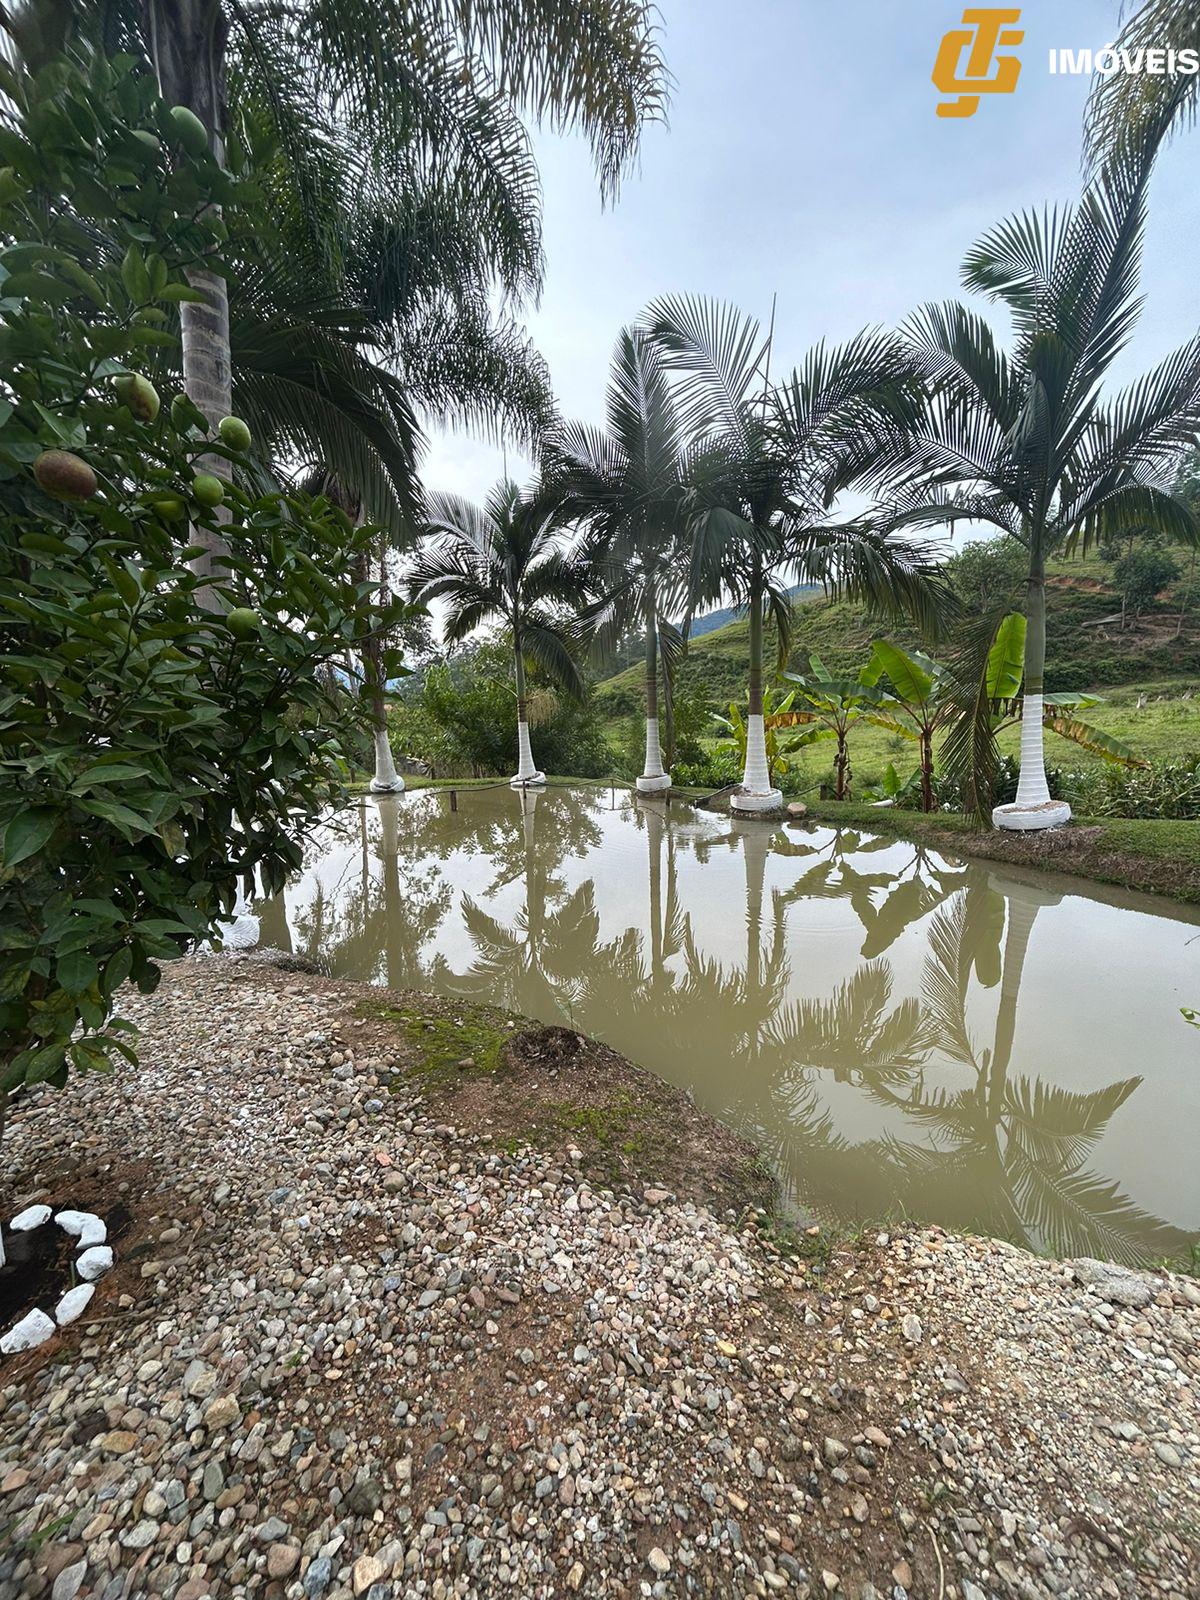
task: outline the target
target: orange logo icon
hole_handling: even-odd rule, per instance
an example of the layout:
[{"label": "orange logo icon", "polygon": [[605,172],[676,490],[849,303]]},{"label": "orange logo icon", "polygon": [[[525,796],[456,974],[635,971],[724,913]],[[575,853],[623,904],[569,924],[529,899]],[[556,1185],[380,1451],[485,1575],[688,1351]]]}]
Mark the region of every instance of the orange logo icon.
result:
[{"label": "orange logo icon", "polygon": [[953,97],[938,103],[937,114],[942,117],[970,117],[977,111],[982,93],[1010,93],[1015,89],[1022,65],[1015,56],[996,54],[998,47],[1020,44],[1025,32],[1010,26],[1020,20],[1020,9],[967,8],[962,15],[963,26],[947,32],[940,43],[932,74],[932,82],[942,94]]}]

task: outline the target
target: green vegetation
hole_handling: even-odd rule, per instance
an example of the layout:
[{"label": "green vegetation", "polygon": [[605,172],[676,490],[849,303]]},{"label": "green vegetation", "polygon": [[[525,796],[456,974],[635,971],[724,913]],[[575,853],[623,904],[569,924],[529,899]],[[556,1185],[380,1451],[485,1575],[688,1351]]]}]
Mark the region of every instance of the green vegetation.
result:
[{"label": "green vegetation", "polygon": [[[1120,625],[1121,600],[1113,579],[1113,565],[1094,553],[1085,559],[1051,561],[1047,573],[1048,646],[1046,680],[1048,690],[1097,693],[1103,701],[1088,708],[1087,721],[1153,763],[1200,749],[1200,621],[1187,616],[1178,639],[1179,597],[1185,581],[1168,589],[1122,632]],[[815,653],[835,679],[853,679],[870,655],[874,640],[886,635],[908,649],[919,647],[918,636],[874,616],[862,605],[817,596],[797,604],[789,669],[803,675]],[[692,642],[678,670],[678,694],[706,703],[714,713],[739,686],[747,642],[747,623],[741,619]],[[916,763],[910,742],[860,719],[850,732],[848,745],[856,790],[881,784],[890,763],[905,776]],[[1003,540],[968,545],[948,563],[948,576],[964,608],[977,604],[980,585],[992,590],[1004,584],[1008,557]],[[596,685],[593,699],[611,743],[619,742],[624,721],[640,706],[640,673],[631,668]],[[787,790],[808,796],[824,785],[832,792],[835,779],[832,745],[819,745],[793,753]],[[1064,749],[1057,764],[1079,772],[1099,771],[1104,757],[1083,748]],[[1019,751],[1019,728],[1010,728],[999,735],[1000,752],[1015,757]]]},{"label": "green vegetation", "polygon": [[511,1031],[500,1013],[493,1013],[482,1007],[472,1007],[466,1015],[452,1017],[364,1000],[355,1007],[359,1015],[385,1021],[398,1027],[406,1039],[416,1047],[416,1057],[411,1070],[428,1083],[441,1085],[468,1076],[491,1076],[499,1070]]},{"label": "green vegetation", "polygon": [[[374,627],[376,616],[351,575],[355,553],[372,531],[351,529],[327,502],[229,484],[219,507],[193,492],[198,464],[219,453],[227,472],[247,470],[245,457],[211,437],[203,415],[185,399],[149,405],[139,367],[178,344],[166,314],[195,295],[187,276],[212,245],[206,204],[215,189],[232,205],[239,193],[207,151],[194,158],[171,146],[172,121],[146,76],[96,58],[87,73],[59,62],[34,81],[9,74],[5,85],[20,109],[20,129],[6,132],[7,197],[0,206],[0,323],[8,365],[0,411],[0,877],[0,1096],[22,1084],[65,1081],[69,1067],[100,1071],[130,1052],[128,1024],[112,1018],[116,990],[127,978],[152,991],[162,961],[217,935],[240,891],[277,890],[302,861],[301,840],[338,793],[355,712],[336,687],[329,665]],[[66,497],[47,493],[36,463],[63,451],[84,455],[93,484]],[[226,545],[225,571],[202,579],[185,562],[206,534]]]}]

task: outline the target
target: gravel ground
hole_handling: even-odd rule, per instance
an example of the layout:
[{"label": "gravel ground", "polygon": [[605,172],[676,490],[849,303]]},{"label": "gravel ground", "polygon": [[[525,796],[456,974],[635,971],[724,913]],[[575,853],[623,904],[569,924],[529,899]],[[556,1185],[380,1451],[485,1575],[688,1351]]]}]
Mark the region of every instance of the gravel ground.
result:
[{"label": "gravel ground", "polygon": [[540,1152],[446,1125],[421,1084],[410,1038],[360,1015],[362,991],[242,958],[177,963],[154,997],[129,1004],[143,1030],[141,1068],[37,1094],[14,1109],[4,1151],[6,1204],[73,1204],[107,1214],[118,1260],[82,1320],[36,1350],[0,1361],[0,1597],[269,1597],[827,1595],[873,1600],[1198,1595],[1200,1290],[1189,1280],[1037,1259],[1001,1243],[917,1229],[847,1243],[823,1267],[780,1252],[765,1233],[654,1185],[654,1150],[633,1187],[603,1188],[569,1137]]}]

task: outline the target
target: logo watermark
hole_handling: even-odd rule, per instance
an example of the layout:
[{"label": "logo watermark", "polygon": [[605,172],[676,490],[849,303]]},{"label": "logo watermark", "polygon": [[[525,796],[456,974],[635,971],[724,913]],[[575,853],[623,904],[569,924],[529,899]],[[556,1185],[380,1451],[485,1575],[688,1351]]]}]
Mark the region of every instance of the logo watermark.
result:
[{"label": "logo watermark", "polygon": [[[1024,30],[1015,26],[1021,19],[1021,10],[969,7],[962,14],[961,25],[946,32],[939,45],[932,72],[932,82],[943,97],[935,107],[938,117],[965,118],[975,115],[983,95],[1010,94],[1015,90],[1023,68],[1020,59],[1009,51],[1024,41]],[[1110,42],[1099,48],[1051,48],[1047,59],[1051,76],[1125,75],[1159,77],[1200,73],[1200,49],[1144,46],[1129,48]]]},{"label": "logo watermark", "polygon": [[940,42],[931,79],[942,95],[954,97],[941,101],[936,108],[938,117],[966,118],[976,114],[982,94],[1013,93],[1021,73],[1021,62],[1016,56],[998,53],[1000,46],[1009,47],[1023,42],[1024,31],[1013,27],[1020,19],[1020,9],[969,8],[963,11],[962,27],[949,30]]}]

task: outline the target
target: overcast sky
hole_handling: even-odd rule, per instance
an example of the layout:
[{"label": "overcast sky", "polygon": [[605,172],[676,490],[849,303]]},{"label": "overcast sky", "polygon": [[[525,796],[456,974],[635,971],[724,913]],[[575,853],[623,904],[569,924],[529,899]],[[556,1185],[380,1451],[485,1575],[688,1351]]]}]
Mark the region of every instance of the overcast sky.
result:
[{"label": "overcast sky", "polygon": [[[930,73],[938,41],[962,16],[962,6],[942,0],[661,0],[666,58],[676,81],[668,126],[649,129],[639,171],[629,176],[614,208],[601,210],[587,149],[579,141],[536,135],[544,192],[547,277],[542,303],[528,312],[528,326],[547,360],[564,414],[602,422],[608,359],[618,331],[658,294],[682,290],[727,298],[767,322],[773,293],[778,292],[776,371],[785,371],[823,336],[838,342],[868,323],[894,324],[920,302],[960,294],[957,273],[962,255],[981,232],[1018,209],[1075,197],[1080,185],[1080,127],[1088,80],[1048,74],[1049,48],[1101,47],[1116,36],[1118,0],[1043,0],[1023,6],[1022,75],[1015,94],[985,97],[972,119],[939,119]],[[1197,245],[1200,240],[1199,129],[1181,136],[1165,153],[1154,178],[1143,277],[1147,308],[1116,374],[1123,380],[1138,375],[1191,334],[1200,322]],[[501,471],[501,452],[466,437],[434,439],[424,473],[430,486],[481,497]],[[521,476],[528,466],[510,453],[510,470]]]}]

